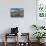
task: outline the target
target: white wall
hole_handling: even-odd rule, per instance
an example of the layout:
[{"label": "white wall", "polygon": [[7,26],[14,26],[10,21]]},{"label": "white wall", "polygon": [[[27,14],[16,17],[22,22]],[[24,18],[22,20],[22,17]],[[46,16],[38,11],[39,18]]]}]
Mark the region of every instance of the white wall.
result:
[{"label": "white wall", "polygon": [[[33,24],[36,24],[36,0],[0,0],[0,34],[4,33],[4,32],[8,32],[10,30],[7,31],[8,28],[9,30],[9,28],[18,26],[19,27],[19,31],[22,32],[30,32],[30,35],[32,35],[32,31],[33,32],[30,26]],[[24,8],[24,18],[11,18],[10,15],[10,8]]]}]

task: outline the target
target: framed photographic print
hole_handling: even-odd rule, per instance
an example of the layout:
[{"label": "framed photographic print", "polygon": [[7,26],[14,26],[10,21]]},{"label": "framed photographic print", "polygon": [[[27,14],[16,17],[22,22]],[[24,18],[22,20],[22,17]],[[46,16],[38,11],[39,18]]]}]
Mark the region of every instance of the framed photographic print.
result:
[{"label": "framed photographic print", "polygon": [[11,8],[10,15],[11,13],[11,17],[24,17],[24,8]]}]

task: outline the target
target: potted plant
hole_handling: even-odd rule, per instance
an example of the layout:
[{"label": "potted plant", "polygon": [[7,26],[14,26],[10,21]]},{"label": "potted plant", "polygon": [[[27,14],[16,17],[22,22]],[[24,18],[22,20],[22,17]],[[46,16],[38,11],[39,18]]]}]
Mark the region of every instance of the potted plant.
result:
[{"label": "potted plant", "polygon": [[45,29],[45,26],[41,26],[33,25],[31,26],[37,30],[41,29]]},{"label": "potted plant", "polygon": [[41,26],[40,29],[45,29],[45,26]]},{"label": "potted plant", "polygon": [[46,36],[45,34],[46,34],[45,32],[36,32],[33,34],[37,39],[38,43],[42,43],[39,41],[43,38],[46,38],[43,36]]},{"label": "potted plant", "polygon": [[39,30],[39,29],[37,25],[33,25],[31,26],[37,30]]}]

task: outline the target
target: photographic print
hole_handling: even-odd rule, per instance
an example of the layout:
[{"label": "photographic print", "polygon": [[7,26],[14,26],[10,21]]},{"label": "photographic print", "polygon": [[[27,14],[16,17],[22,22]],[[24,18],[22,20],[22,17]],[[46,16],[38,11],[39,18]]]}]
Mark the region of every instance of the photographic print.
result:
[{"label": "photographic print", "polygon": [[11,17],[24,17],[24,9],[22,8],[11,8]]}]

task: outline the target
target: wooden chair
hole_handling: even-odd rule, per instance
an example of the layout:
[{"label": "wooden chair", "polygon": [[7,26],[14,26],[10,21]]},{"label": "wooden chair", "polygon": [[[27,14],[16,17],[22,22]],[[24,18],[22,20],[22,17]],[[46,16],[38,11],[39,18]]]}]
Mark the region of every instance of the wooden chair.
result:
[{"label": "wooden chair", "polygon": [[17,36],[15,39],[16,41],[17,39],[16,44],[15,46],[18,46],[18,34],[19,33],[15,34],[5,33],[5,42],[4,40],[5,46],[9,45],[8,44],[7,40],[8,36],[7,38],[8,35],[9,37],[12,36]]},{"label": "wooden chair", "polygon": [[30,46],[29,37],[29,33],[21,33],[22,35],[20,36],[24,36],[22,37],[26,36],[27,42],[26,41],[26,46]]}]

